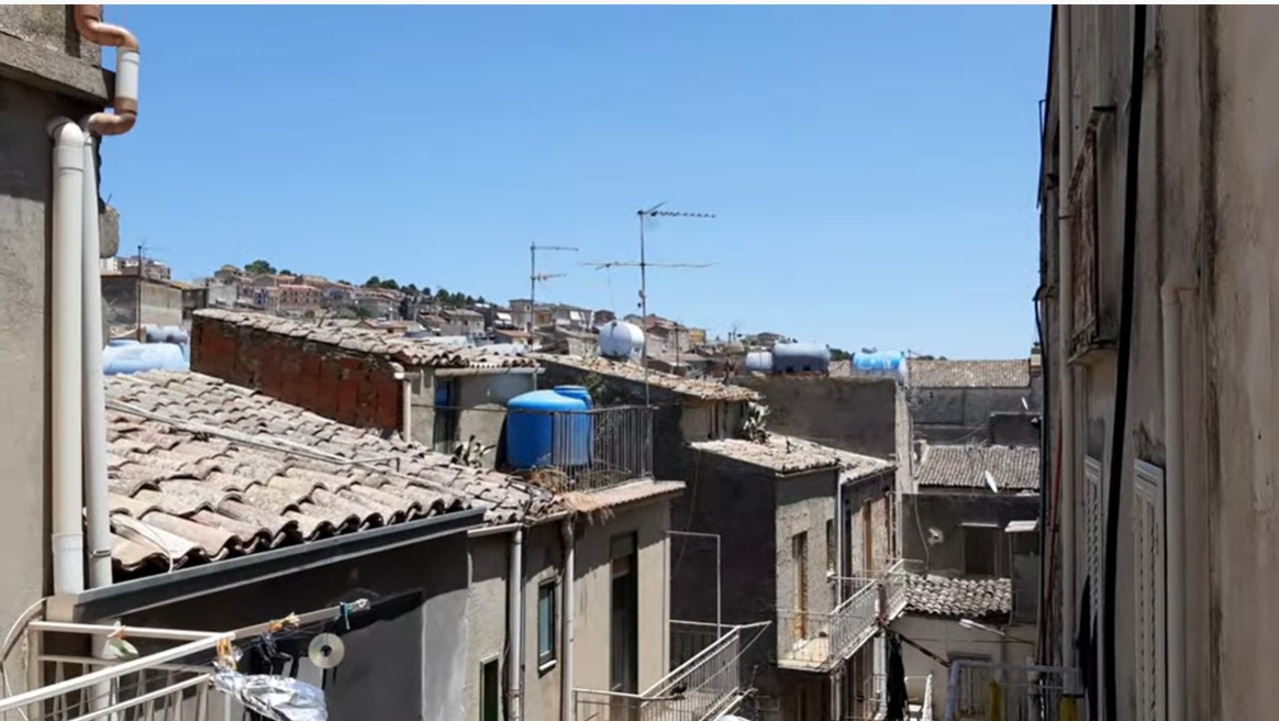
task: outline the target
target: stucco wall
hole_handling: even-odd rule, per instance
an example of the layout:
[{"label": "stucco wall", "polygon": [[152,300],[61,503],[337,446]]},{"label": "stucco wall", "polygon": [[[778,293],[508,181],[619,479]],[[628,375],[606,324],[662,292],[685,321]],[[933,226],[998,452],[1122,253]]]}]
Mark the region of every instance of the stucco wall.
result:
[{"label": "stucco wall", "polygon": [[[1002,637],[989,631],[965,628],[954,618],[907,614],[891,622],[891,628],[937,655],[948,659],[959,656],[972,658],[976,657],[1015,664],[1024,664],[1034,653],[1035,625],[1018,625],[1006,626],[997,621],[983,621],[988,625],[1003,631],[1007,637]],[[948,670],[910,645],[902,643],[902,655],[907,681],[908,698],[913,702],[922,702],[926,675],[932,677],[933,719],[943,718],[947,696]]]},{"label": "stucco wall", "polygon": [[988,437],[987,423],[992,413],[1020,413],[1025,411],[1022,401],[1032,410],[1041,408],[1039,376],[1035,376],[1030,387],[1020,388],[911,388],[908,394],[915,437],[934,443],[980,442]]},{"label": "stucco wall", "polygon": [[[834,471],[825,470],[817,472],[777,479],[775,536],[776,554],[773,565],[777,577],[776,608],[788,612],[798,609],[797,569],[793,555],[792,540],[797,534],[806,533],[807,559],[806,569],[808,612],[813,613],[828,613],[833,607],[833,585],[828,581],[827,522],[834,519],[834,503],[837,475]],[[789,632],[779,620],[778,626],[779,638],[784,638]]]},{"label": "stucco wall", "polygon": [[[332,564],[128,615],[123,620],[125,624],[193,630],[231,630],[281,617],[290,612],[301,613],[364,597],[376,604],[416,598],[419,622],[395,626],[418,634],[415,639],[392,635],[376,648],[357,650],[353,639],[347,654],[364,660],[339,667],[338,684],[343,682],[342,672],[355,683],[352,691],[365,700],[360,705],[381,717],[403,714],[406,703],[414,716],[427,721],[454,721],[463,717],[469,625],[467,612],[469,571],[466,534],[460,534]],[[213,718],[220,718],[223,695],[214,693]],[[421,670],[411,682],[400,673],[404,668]]]},{"label": "stucco wall", "polygon": [[[69,6],[4,6],[0,11],[0,155],[0,293],[0,395],[7,409],[22,409],[0,415],[0,444],[7,452],[0,479],[5,501],[0,511],[0,575],[7,580],[0,591],[0,625],[8,628],[21,611],[51,590],[47,585],[48,381],[49,276],[48,205],[50,201],[52,148],[46,128],[51,117],[80,118],[103,107],[91,99],[105,91],[101,72],[88,62],[96,60],[97,48],[79,42],[66,22]],[[74,98],[35,88],[36,83],[53,87],[83,82],[97,81],[96,91],[82,90]],[[23,80],[13,81],[9,62],[22,63]],[[24,680],[14,678],[19,691]]]},{"label": "stucco wall", "polygon": [[605,524],[579,526],[579,538],[575,558],[577,583],[574,634],[574,686],[578,688],[601,689],[609,688],[611,571],[610,544],[614,537],[629,533],[636,534],[638,586],[638,689],[643,691],[663,676],[667,669],[668,646],[667,621],[670,609],[667,574],[668,542],[666,532],[670,526],[670,504],[666,499],[623,509]]},{"label": "stucco wall", "polygon": [[[1192,660],[1185,690],[1186,718],[1246,718],[1270,713],[1269,673],[1279,633],[1267,610],[1279,592],[1279,524],[1274,523],[1276,458],[1270,437],[1277,408],[1272,360],[1278,350],[1271,299],[1277,262],[1273,241],[1279,210],[1274,203],[1279,142],[1273,131],[1279,103],[1268,90],[1279,71],[1279,48],[1272,39],[1279,28],[1279,13],[1272,8],[1239,7],[1151,7],[1148,23],[1137,223],[1133,340],[1120,507],[1121,531],[1131,528],[1134,459],[1141,458],[1162,467],[1169,440],[1181,443],[1185,460],[1185,497],[1171,500],[1185,515],[1185,656]],[[1091,106],[1112,103],[1118,110],[1104,121],[1098,149],[1098,238],[1109,309],[1116,297],[1123,222],[1131,8],[1071,8],[1075,149],[1080,147]],[[1077,448],[1062,450],[1075,458],[1078,484],[1086,448],[1098,451],[1110,483],[1111,425],[1116,364],[1113,353],[1102,351],[1076,372],[1083,403],[1076,408]],[[1180,275],[1196,287],[1183,297],[1181,346],[1183,419],[1175,439],[1165,437],[1160,284]],[[1119,721],[1132,717],[1135,700],[1130,630],[1134,626],[1132,572],[1133,544],[1128,532],[1120,532],[1117,597]],[[1045,223],[1045,258],[1055,257],[1056,225]],[[1084,518],[1080,513],[1074,531],[1076,556],[1083,562]],[[1050,328],[1053,361],[1059,360],[1061,328]],[[1045,316],[1055,321],[1057,310],[1051,304]]]},{"label": "stucco wall", "polygon": [[909,418],[898,418],[897,397],[903,391],[892,378],[753,375],[734,379],[733,383],[754,389],[764,395],[770,411],[768,425],[770,431],[796,436],[841,449],[882,458],[902,457],[909,445],[899,445],[899,424],[908,424]]},{"label": "stucco wall", "polygon": [[[411,405],[412,410],[411,431],[414,440],[428,446],[435,446],[435,402],[436,384],[449,380],[456,381],[458,396],[454,402],[458,412],[457,441],[467,441],[473,434],[482,444],[498,446],[506,417],[505,408],[510,399],[535,388],[535,376],[528,373],[500,373],[437,378],[430,368],[412,368],[407,371],[414,378]],[[484,458],[485,467],[492,468],[498,459],[500,450],[496,449]],[[451,448],[440,447],[442,451],[451,452]]]},{"label": "stucco wall", "polygon": [[[996,576],[1009,577],[1011,573],[1011,548],[1008,535],[1002,531],[1011,522],[1017,520],[1035,520],[1039,519],[1040,499],[1038,495],[927,492],[906,496],[903,505],[903,546],[905,558],[922,563],[922,571],[956,577],[964,573],[965,555],[963,523],[994,524],[999,530],[996,563]],[[930,532],[933,528],[941,533],[942,541],[935,544],[930,542]]]},{"label": "stucco wall", "polygon": [[[103,295],[107,303],[108,322],[114,325],[134,326],[138,324],[139,299],[141,304],[141,325],[180,325],[183,320],[183,301],[182,292],[179,288],[162,283],[139,281],[137,276],[107,275],[102,278]],[[141,298],[138,297],[138,286],[141,285]]]}]

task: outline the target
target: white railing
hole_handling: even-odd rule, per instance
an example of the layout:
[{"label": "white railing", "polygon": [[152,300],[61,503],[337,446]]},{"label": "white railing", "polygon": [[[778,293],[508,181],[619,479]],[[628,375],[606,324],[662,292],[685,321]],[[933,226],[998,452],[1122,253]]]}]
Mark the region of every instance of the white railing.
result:
[{"label": "white railing", "polygon": [[106,638],[119,630],[111,626],[34,621],[27,626],[27,691],[0,699],[0,720],[19,719],[26,721],[90,721],[103,718],[122,721],[151,721],[207,718],[213,668],[210,663],[220,642],[234,640],[235,634],[128,627],[126,640],[147,650],[128,660],[110,659],[51,652],[59,647],[82,648],[103,645]]},{"label": "white railing", "polygon": [[[744,650],[770,624],[766,622],[745,626],[724,626],[722,634],[640,694],[574,688],[577,721],[709,721],[733,710],[740,703],[746,691],[742,683],[740,658]],[[714,624],[696,624],[688,622],[671,622],[683,626],[704,626],[714,630]]]},{"label": "white railing", "polygon": [[919,716],[919,721],[933,721],[932,705],[933,703],[933,692],[932,675],[930,674],[925,679],[925,686]]},{"label": "white railing", "polygon": [[828,613],[796,611],[778,611],[779,665],[795,669],[829,671],[837,664],[849,658],[876,635],[881,625],[892,621],[903,613],[906,605],[907,561],[898,560],[883,571],[860,571],[850,577],[833,579],[843,588],[845,600]]},{"label": "white railing", "polygon": [[1051,721],[1058,718],[1062,704],[1075,702],[1065,694],[1072,683],[1074,671],[1058,667],[1023,664],[1010,664],[971,660],[956,660],[951,663],[943,721],[984,721],[993,717],[1005,721]]}]

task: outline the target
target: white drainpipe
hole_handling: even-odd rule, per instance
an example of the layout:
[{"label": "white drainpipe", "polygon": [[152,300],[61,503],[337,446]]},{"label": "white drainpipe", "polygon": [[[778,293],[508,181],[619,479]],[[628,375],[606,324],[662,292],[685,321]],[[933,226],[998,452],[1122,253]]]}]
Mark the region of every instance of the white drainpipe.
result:
[{"label": "white drainpipe", "polygon": [[1185,607],[1184,472],[1182,379],[1181,356],[1182,351],[1181,292],[1193,290],[1192,283],[1168,280],[1161,289],[1163,318],[1164,438],[1166,455],[1164,512],[1167,543],[1166,573],[1167,599],[1167,643],[1166,654],[1168,661],[1168,721],[1184,721],[1186,672],[1185,653]]},{"label": "white drainpipe", "polygon": [[[1075,668],[1076,582],[1076,506],[1074,389],[1072,369],[1069,364],[1073,313],[1073,293],[1071,269],[1070,212],[1069,187],[1074,166],[1072,105],[1073,99],[1071,30],[1071,14],[1069,6],[1058,7],[1058,65],[1055,71],[1058,87],[1059,144],[1058,201],[1058,340],[1060,348],[1056,371],[1060,385],[1059,426],[1060,471],[1059,482],[1059,529],[1061,550],[1061,664],[1068,668]],[[1092,579],[1090,583],[1097,584],[1101,579]]]},{"label": "white drainpipe", "polygon": [[83,459],[81,419],[82,405],[81,347],[83,326],[82,309],[82,249],[85,135],[76,124],[65,118],[57,118],[49,124],[48,131],[54,143],[52,165],[53,174],[51,355],[52,515],[53,586],[55,594],[75,594],[84,591],[84,542],[82,526],[82,481]]},{"label": "white drainpipe", "polygon": [[112,562],[109,517],[104,379],[103,375],[102,296],[99,255],[100,249],[95,145],[92,133],[85,133],[83,151],[84,165],[82,199],[83,255],[82,259],[83,315],[82,374],[83,397],[84,500],[88,537],[89,588],[97,588],[112,585]]},{"label": "white drainpipe", "polygon": [[563,569],[564,578],[561,584],[562,594],[561,692],[561,721],[576,721],[576,712],[573,685],[573,633],[575,598],[575,543],[572,517],[563,521],[562,530],[564,550]]},{"label": "white drainpipe", "polygon": [[509,696],[507,721],[521,721],[523,708],[523,643],[524,635],[523,528],[517,528],[511,538],[508,583],[508,626],[510,637],[508,641],[509,654],[507,667]]}]

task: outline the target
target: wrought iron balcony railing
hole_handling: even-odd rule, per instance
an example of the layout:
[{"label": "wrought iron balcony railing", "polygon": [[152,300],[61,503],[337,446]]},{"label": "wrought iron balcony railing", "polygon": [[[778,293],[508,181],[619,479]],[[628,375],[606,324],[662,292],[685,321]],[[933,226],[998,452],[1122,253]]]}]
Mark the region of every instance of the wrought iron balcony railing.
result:
[{"label": "wrought iron balcony railing", "polygon": [[574,689],[577,721],[712,721],[736,708],[750,689],[743,684],[740,659],[743,652],[770,624],[766,622],[741,626],[721,626],[722,634],[715,638],[716,624],[672,621],[672,671],[640,694],[586,689]]}]

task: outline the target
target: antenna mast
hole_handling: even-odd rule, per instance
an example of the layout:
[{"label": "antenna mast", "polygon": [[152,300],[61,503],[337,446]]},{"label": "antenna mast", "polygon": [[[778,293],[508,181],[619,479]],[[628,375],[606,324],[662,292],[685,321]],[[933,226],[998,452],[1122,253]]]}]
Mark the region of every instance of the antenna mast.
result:
[{"label": "antenna mast", "polygon": [[553,251],[576,252],[580,249],[575,247],[546,245],[539,245],[530,243],[530,304],[528,320],[526,329],[530,334],[534,333],[536,325],[535,321],[536,293],[537,284],[553,278],[564,277],[564,273],[554,274],[538,274],[536,261],[538,251]]},{"label": "antenna mast", "polygon": [[[660,210],[667,203],[664,201],[645,210],[636,211],[639,224],[639,262],[613,261],[586,264],[599,269],[618,267],[638,267],[640,271],[640,301],[643,323],[648,322],[646,276],[648,267],[681,268],[706,268],[711,264],[673,263],[651,263],[646,260],[645,225],[647,219],[661,217],[712,219],[716,217],[713,213],[706,213]],[[647,329],[643,329],[642,358],[646,405],[650,405],[648,351],[648,336]]]}]

